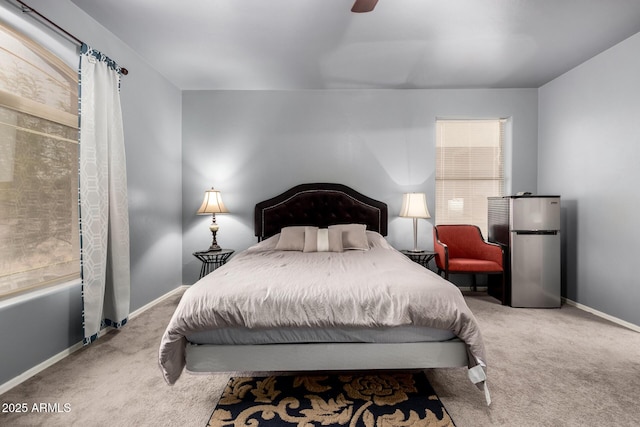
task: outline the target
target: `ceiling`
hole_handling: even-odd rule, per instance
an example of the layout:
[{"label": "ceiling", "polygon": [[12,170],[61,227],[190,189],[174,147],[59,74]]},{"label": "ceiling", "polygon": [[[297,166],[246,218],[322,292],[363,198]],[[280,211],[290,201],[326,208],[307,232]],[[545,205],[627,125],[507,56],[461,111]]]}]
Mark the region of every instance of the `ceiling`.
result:
[{"label": "ceiling", "polygon": [[246,90],[457,88],[505,88],[538,87],[630,36],[640,31],[640,0],[380,0],[373,12],[360,14],[351,13],[352,0],[70,0],[125,42],[171,82],[183,90],[239,89]]}]

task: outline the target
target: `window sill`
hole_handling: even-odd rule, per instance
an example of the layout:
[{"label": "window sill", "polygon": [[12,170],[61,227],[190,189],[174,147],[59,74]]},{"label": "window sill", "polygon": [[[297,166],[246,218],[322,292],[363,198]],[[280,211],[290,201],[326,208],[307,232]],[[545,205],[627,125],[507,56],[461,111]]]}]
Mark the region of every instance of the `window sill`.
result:
[{"label": "window sill", "polygon": [[78,278],[65,282],[29,291],[15,295],[9,295],[4,297],[0,297],[0,309],[23,303],[35,299],[44,297],[48,295],[60,292],[68,288],[81,285],[81,279],[79,278]]}]

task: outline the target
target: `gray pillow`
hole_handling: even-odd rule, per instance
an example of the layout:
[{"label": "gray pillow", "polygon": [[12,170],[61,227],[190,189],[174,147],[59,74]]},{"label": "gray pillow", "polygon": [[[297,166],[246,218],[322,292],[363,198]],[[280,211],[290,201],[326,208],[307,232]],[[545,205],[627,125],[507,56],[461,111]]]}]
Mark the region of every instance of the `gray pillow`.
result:
[{"label": "gray pillow", "polygon": [[276,250],[291,251],[303,251],[304,247],[305,235],[305,226],[291,226],[282,228],[278,242],[275,248]]},{"label": "gray pillow", "polygon": [[366,231],[366,224],[340,224],[329,226],[329,229],[336,229],[342,231],[343,250],[368,250],[369,246]]},{"label": "gray pillow", "polygon": [[323,229],[316,227],[305,227],[305,233],[304,252],[343,252],[342,231],[337,229]]}]

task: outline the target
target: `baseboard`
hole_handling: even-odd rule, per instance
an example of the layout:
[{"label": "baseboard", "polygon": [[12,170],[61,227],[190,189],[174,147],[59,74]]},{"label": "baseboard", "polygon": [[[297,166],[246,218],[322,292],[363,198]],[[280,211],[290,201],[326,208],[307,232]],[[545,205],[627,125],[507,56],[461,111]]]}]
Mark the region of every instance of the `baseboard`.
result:
[{"label": "baseboard", "polygon": [[[83,347],[83,343],[79,342],[46,360],[5,383],[0,385],[0,395],[1,395],[37,374],[72,354]],[[154,306],[182,291],[189,286],[183,285],[163,295],[131,313],[128,317],[129,321],[133,319]],[[108,333],[108,332],[114,328],[104,328],[99,333],[99,337]]]},{"label": "baseboard", "polygon": [[133,319],[154,306],[190,287],[186,285],[182,285],[177,288],[165,294],[134,311],[130,313],[129,318],[128,316],[129,321]]},{"label": "baseboard", "polygon": [[585,305],[576,302],[567,298],[563,297],[562,299],[564,303],[590,313],[619,325],[627,328],[632,330],[636,332],[640,332],[640,326],[626,321],[602,312]]}]

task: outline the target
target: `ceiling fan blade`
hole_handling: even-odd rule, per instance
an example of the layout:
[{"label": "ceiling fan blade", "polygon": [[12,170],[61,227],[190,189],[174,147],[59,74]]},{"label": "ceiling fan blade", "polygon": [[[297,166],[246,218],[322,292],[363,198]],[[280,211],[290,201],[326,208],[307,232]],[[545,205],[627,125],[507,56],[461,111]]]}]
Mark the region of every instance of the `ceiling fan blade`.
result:
[{"label": "ceiling fan blade", "polygon": [[372,11],[375,7],[378,1],[379,0],[355,0],[355,2],[351,10],[352,12],[357,13],[363,13]]}]

